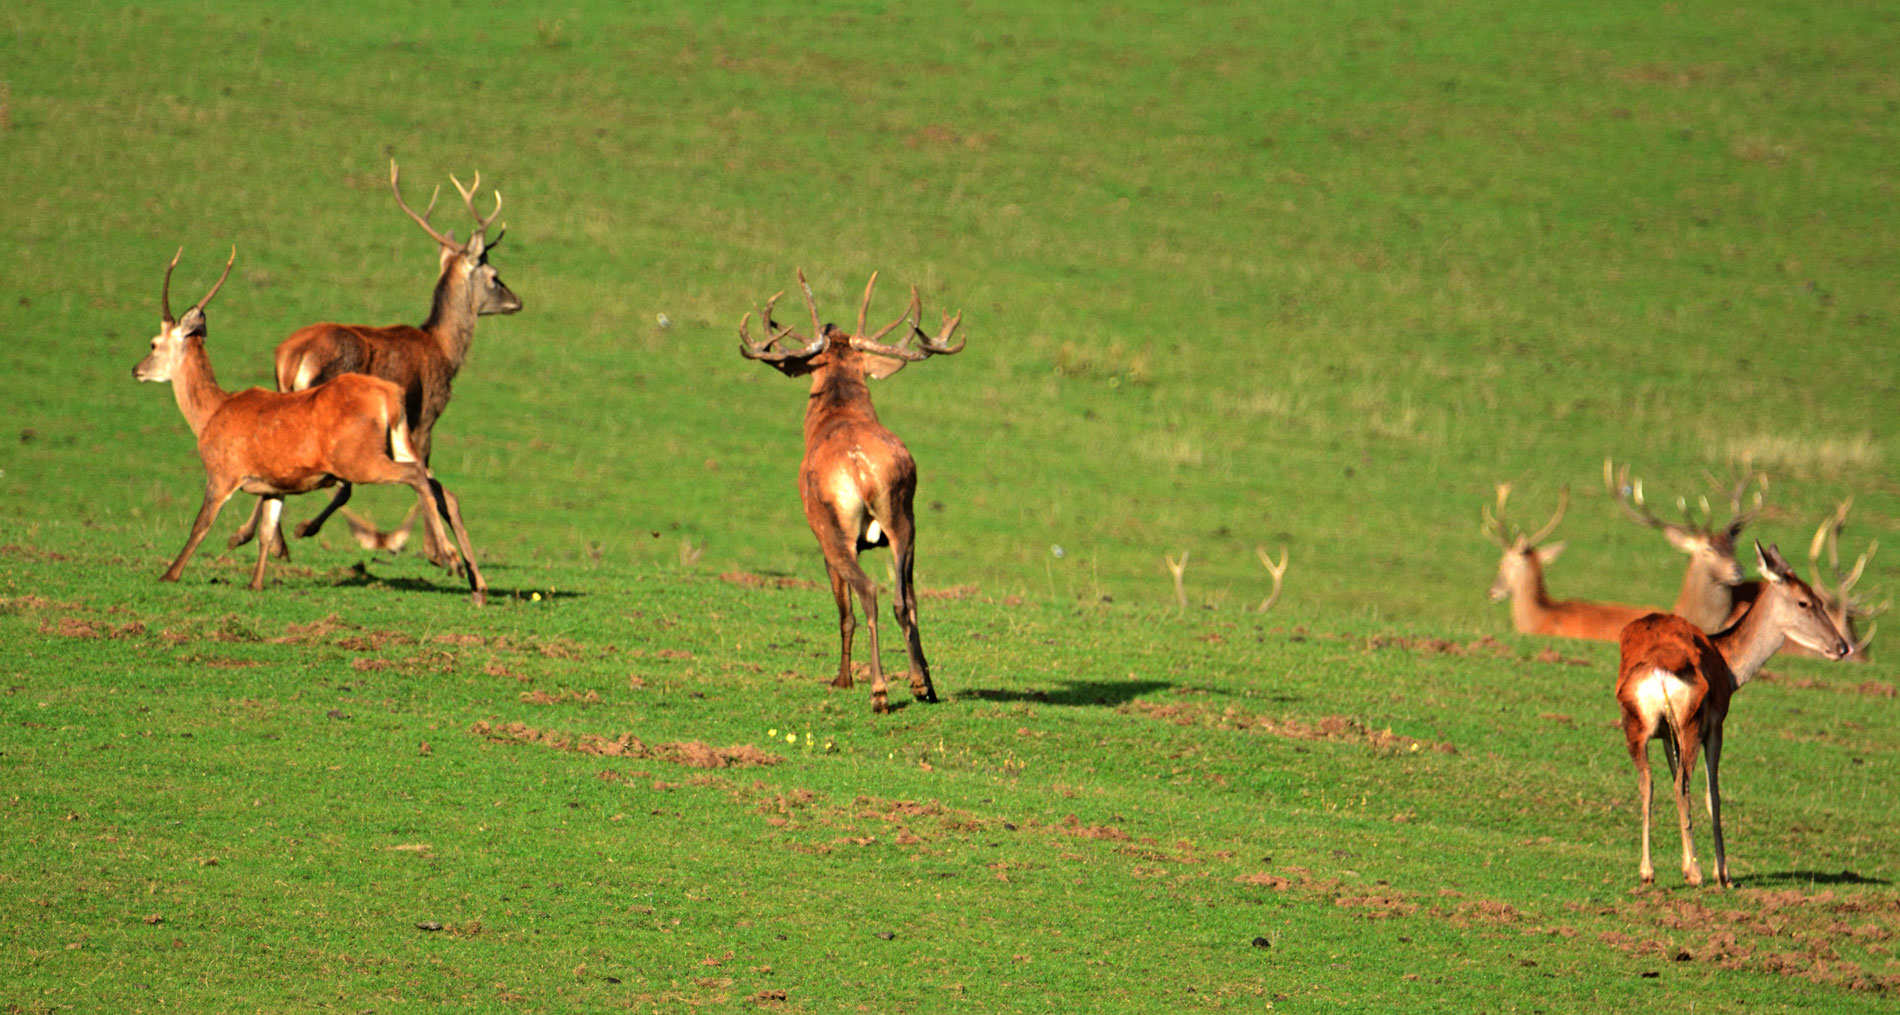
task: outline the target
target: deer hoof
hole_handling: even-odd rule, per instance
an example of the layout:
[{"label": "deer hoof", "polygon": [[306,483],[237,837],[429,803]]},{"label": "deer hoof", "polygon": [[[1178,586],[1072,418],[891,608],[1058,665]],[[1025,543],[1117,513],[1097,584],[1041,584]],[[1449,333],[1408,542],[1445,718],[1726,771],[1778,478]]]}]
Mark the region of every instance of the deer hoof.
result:
[{"label": "deer hoof", "polygon": [[849,673],[842,673],[829,683],[831,687],[841,689],[849,689],[854,686],[854,682]]},{"label": "deer hoof", "polygon": [[308,538],[316,534],[317,530],[314,525],[314,520],[307,520],[300,523],[295,527],[294,532],[295,537],[301,539]]},{"label": "deer hoof", "polygon": [[890,711],[887,697],[882,694],[874,694],[871,701],[872,712],[879,715],[886,714]]},{"label": "deer hoof", "polygon": [[1691,866],[1684,869],[1684,876],[1687,883],[1692,886],[1698,886],[1702,884],[1703,878],[1699,866]]},{"label": "deer hoof", "polygon": [[486,591],[478,589],[473,591],[471,595],[471,601],[474,606],[481,607],[486,605]]}]

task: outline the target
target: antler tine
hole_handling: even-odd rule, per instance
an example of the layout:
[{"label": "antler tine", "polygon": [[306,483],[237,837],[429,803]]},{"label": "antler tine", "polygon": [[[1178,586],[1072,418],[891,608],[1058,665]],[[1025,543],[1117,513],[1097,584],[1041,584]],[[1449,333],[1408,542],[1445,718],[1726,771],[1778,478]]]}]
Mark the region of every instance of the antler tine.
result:
[{"label": "antler tine", "polygon": [[428,221],[428,215],[432,213],[439,191],[439,184],[433,194],[429,206],[429,211],[419,215],[406,203],[401,194],[399,182],[399,169],[397,164],[392,158],[390,180],[392,189],[400,209],[410,217],[443,247],[458,248],[462,246],[451,237],[437,231]]},{"label": "antler tine", "polygon": [[825,336],[823,327],[820,321],[813,294],[802,268],[798,268],[796,274],[810,315],[814,337],[814,341]]},{"label": "antler tine", "polygon": [[1529,545],[1537,545],[1553,532],[1561,521],[1567,509],[1569,497],[1569,492],[1567,484],[1560,488],[1559,504],[1556,511],[1549,521],[1534,535],[1528,538]]},{"label": "antler tine", "polygon": [[[921,313],[921,302],[916,287],[912,288],[912,300],[905,310],[904,314],[872,335],[866,337],[866,341],[870,343],[880,343],[885,335],[907,321],[914,321]],[[906,342],[910,336],[906,335]],[[862,330],[862,323],[860,329],[860,335]]]},{"label": "antler tine", "polygon": [[1272,589],[1270,594],[1258,607],[1257,612],[1266,613],[1274,606],[1281,594],[1284,575],[1289,561],[1289,555],[1286,547],[1282,546],[1281,559],[1277,565],[1270,559],[1263,546],[1256,546],[1256,554],[1270,573],[1272,580]]},{"label": "antler tine", "polygon": [[168,327],[176,321],[169,305],[169,285],[173,271],[182,254],[182,245],[170,261],[166,270],[161,296],[161,303],[163,314],[162,320]]},{"label": "antler tine", "polygon": [[[1757,517],[1762,510],[1764,495],[1768,482],[1765,474],[1751,471],[1749,464],[1745,463],[1737,474],[1734,484],[1728,488],[1728,497],[1731,513],[1730,519],[1724,527],[1733,534],[1737,534]],[[1751,482],[1758,484],[1751,506],[1744,510],[1743,496]],[[1724,485],[1711,473],[1708,478],[1718,490]],[[1712,528],[1714,519],[1712,513],[1709,520]]]},{"label": "antler tine", "polygon": [[1604,476],[1606,488],[1625,515],[1634,522],[1649,528],[1666,529],[1671,527],[1670,523],[1663,521],[1646,507],[1641,478],[1632,479],[1628,463],[1612,472],[1612,460],[1606,457],[1604,464]]},{"label": "antler tine", "polygon": [[784,294],[780,291],[767,300],[761,312],[769,337],[764,343],[755,343],[750,339],[748,327],[751,313],[747,312],[742,318],[739,327],[741,342],[740,352],[745,358],[773,363],[782,362],[789,359],[806,359],[819,353],[827,347],[828,342],[825,336],[821,334],[799,349],[774,351],[773,346],[788,338],[800,338],[790,326],[776,331],[772,316],[772,310],[777,300]]},{"label": "antler tine", "polygon": [[486,229],[500,214],[502,207],[502,198],[498,189],[494,191],[496,201],[494,211],[485,218],[475,208],[474,199],[480,188],[480,173],[478,169],[472,183],[468,187],[464,188],[452,173],[450,179],[462,197],[468,210],[477,223],[475,230],[476,234],[485,234]]},{"label": "antler tine", "polygon": [[920,339],[920,348],[933,355],[950,355],[961,351],[967,342],[959,342],[954,348],[947,344],[951,336],[955,334],[961,322],[961,310],[953,318],[947,314],[942,315],[943,325],[937,338],[933,340],[924,334],[920,327],[914,327],[915,336]]},{"label": "antler tine", "polygon": [[864,336],[868,308],[871,302],[879,271],[874,270],[871,274],[866,287],[857,320],[856,327],[852,334],[859,336]]},{"label": "antler tine", "polygon": [[199,300],[187,314],[196,311],[201,313],[203,309],[219,291],[231,272],[235,259],[235,245],[233,245],[229,259],[219,279],[200,301]]},{"label": "antler tine", "polygon": [[1501,546],[1508,549],[1512,543],[1505,521],[1505,506],[1512,487],[1510,483],[1498,483],[1496,487],[1496,503],[1495,512],[1488,506],[1481,509],[1481,533],[1496,542]]}]

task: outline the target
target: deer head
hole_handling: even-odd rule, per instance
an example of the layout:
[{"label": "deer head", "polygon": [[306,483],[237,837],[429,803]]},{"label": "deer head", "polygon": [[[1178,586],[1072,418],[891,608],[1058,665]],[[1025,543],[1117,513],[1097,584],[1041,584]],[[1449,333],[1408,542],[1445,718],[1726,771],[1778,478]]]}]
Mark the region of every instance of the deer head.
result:
[{"label": "deer head", "polygon": [[[1767,479],[1745,469],[1726,490],[1731,516],[1719,526],[1708,497],[1698,499],[1699,512],[1683,497],[1676,502],[1685,520],[1681,524],[1668,522],[1656,516],[1646,505],[1641,478],[1632,478],[1628,464],[1617,470],[1610,459],[1604,459],[1604,485],[1627,518],[1636,524],[1661,531],[1671,545],[1692,558],[1692,569],[1698,569],[1720,584],[1734,586],[1746,580],[1735,551],[1739,533],[1759,515]],[[1757,483],[1751,503],[1744,509],[1744,497],[1751,482]],[[1712,475],[1709,480],[1719,493],[1725,489]]]},{"label": "deer head", "polygon": [[466,283],[470,306],[476,315],[513,314],[521,310],[522,302],[500,279],[495,268],[488,263],[488,255],[505,237],[505,223],[493,240],[486,239],[486,230],[502,210],[502,197],[496,189],[494,210],[485,218],[476,208],[474,199],[481,183],[478,171],[471,186],[465,187],[451,174],[451,180],[476,224],[467,242],[455,240],[452,229],[446,233],[437,231],[429,221],[439,193],[439,185],[433,193],[428,207],[420,215],[407,205],[400,191],[398,165],[391,159],[391,187],[400,208],[437,242],[440,248],[440,268],[443,276]]},{"label": "deer head", "polygon": [[1496,578],[1489,591],[1492,601],[1508,599],[1515,589],[1538,586],[1542,580],[1542,567],[1554,561],[1567,545],[1561,541],[1539,546],[1556,528],[1567,509],[1568,486],[1561,488],[1558,507],[1548,522],[1532,535],[1508,526],[1505,510],[1511,484],[1498,484],[1495,512],[1490,508],[1484,508],[1481,532],[1503,549]]},{"label": "deer head", "polygon": [[160,333],[151,340],[151,352],[133,368],[133,377],[142,382],[170,382],[185,358],[189,341],[202,339],[208,331],[204,308],[217,293],[228,276],[235,259],[234,246],[223,273],[211,289],[181,317],[174,317],[169,302],[169,281],[182,252],[182,246],[167,265],[161,296],[162,320]]},{"label": "deer head", "polygon": [[[821,324],[812,291],[801,269],[796,274],[808,308],[814,338],[808,341],[789,326],[780,328],[771,314],[782,291],[769,298],[760,312],[769,336],[762,344],[751,341],[748,329],[751,314],[747,313],[740,322],[741,356],[764,362],[792,377],[841,369],[865,379],[876,380],[889,377],[910,363],[934,356],[960,353],[965,344],[947,345],[960,324],[961,315],[944,315],[941,330],[934,340],[921,329],[921,299],[914,286],[911,301],[903,315],[870,335],[865,334],[867,317],[878,274],[873,272],[867,284],[854,331],[848,332],[833,323]],[[883,345],[883,338],[907,322],[911,327],[897,345]]]},{"label": "deer head", "polygon": [[1765,550],[1755,542],[1757,561],[1764,583],[1763,592],[1750,612],[1767,611],[1759,620],[1782,629],[1789,640],[1830,660],[1838,660],[1850,654],[1854,647],[1845,639],[1828,612],[1826,600],[1796,576],[1792,569],[1773,546]]}]

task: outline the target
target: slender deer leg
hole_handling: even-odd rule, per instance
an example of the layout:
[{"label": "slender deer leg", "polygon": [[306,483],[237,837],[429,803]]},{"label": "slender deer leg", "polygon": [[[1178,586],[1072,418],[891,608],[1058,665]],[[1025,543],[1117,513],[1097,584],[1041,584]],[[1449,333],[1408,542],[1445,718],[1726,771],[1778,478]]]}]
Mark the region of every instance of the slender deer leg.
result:
[{"label": "slender deer leg", "polygon": [[322,509],[318,515],[298,525],[294,531],[298,538],[309,538],[318,534],[331,515],[349,501],[353,491],[351,482],[345,481],[338,484],[337,489],[329,503]]},{"label": "slender deer leg", "polygon": [[435,495],[437,507],[442,517],[446,519],[456,538],[462,558],[466,565],[466,575],[470,585],[472,602],[477,606],[485,604],[487,586],[479,571],[472,551],[459,507],[459,499],[431,476],[430,483]]},{"label": "slender deer leg", "polygon": [[1639,875],[1642,883],[1649,884],[1654,882],[1654,871],[1650,851],[1651,831],[1652,777],[1648,755],[1648,736],[1646,731],[1634,727],[1635,719],[1626,720],[1626,734],[1629,752],[1636,769],[1642,823],[1641,856]]},{"label": "slender deer leg", "polygon": [[173,582],[178,580],[186,563],[205,537],[222,507],[239,490],[239,483],[232,481],[222,484],[215,484],[208,482],[205,497],[184,548],[167,570],[161,576],[160,581]]},{"label": "slender deer leg", "polygon": [[262,589],[266,565],[277,540],[281,538],[278,531],[278,525],[283,507],[282,496],[264,496],[258,502],[259,524],[259,546],[257,563],[249,588],[254,591]]},{"label": "slender deer leg", "polygon": [[[430,529],[425,527],[424,553],[430,561],[455,573],[460,573],[463,565],[455,550],[444,535],[440,543],[429,535]],[[435,494],[438,509],[447,518],[447,508],[443,496],[443,488],[431,471],[428,475],[428,481]]]},{"label": "slender deer leg", "polygon": [[1691,831],[1690,780],[1695,759],[1696,743],[1690,730],[1683,730],[1679,736],[1677,750],[1680,760],[1676,769],[1673,782],[1682,842],[1682,871],[1687,882],[1692,885],[1701,885],[1702,874],[1695,856]]},{"label": "slender deer leg", "polygon": [[827,561],[827,572],[839,613],[839,622],[841,645],[841,659],[838,676],[831,683],[833,688],[848,689],[854,685],[851,669],[851,652],[855,623],[852,611],[850,588],[840,571]]},{"label": "slender deer leg", "polygon": [[1716,883],[1725,888],[1733,886],[1727,870],[1722,826],[1718,770],[1722,741],[1722,726],[1714,725],[1710,731],[1706,748],[1706,802],[1712,825]]},{"label": "slender deer leg", "polygon": [[881,666],[877,617],[876,587],[860,569],[853,582],[865,615],[869,636],[869,653],[872,681],[871,703],[874,714],[888,712],[887,682]]},{"label": "slender deer leg", "polygon": [[896,587],[893,604],[894,615],[906,637],[910,687],[915,698],[930,703],[938,702],[930,676],[928,663],[923,650],[918,622],[917,597],[913,579],[914,547],[914,525],[907,517],[893,520],[889,530],[892,551],[896,561]]},{"label": "slender deer leg", "polygon": [[255,535],[263,515],[264,507],[262,497],[254,506],[252,513],[233,535],[228,542],[228,549],[235,549],[249,542]]}]

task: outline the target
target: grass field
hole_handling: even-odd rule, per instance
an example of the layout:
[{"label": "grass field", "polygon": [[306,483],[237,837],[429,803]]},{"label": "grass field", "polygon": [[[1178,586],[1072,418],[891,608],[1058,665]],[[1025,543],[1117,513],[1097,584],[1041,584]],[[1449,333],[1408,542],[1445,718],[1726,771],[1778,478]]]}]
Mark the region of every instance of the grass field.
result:
[{"label": "grass field", "polygon": [[[1613,646],[1520,639],[1485,594],[1497,557],[1475,524],[1497,481],[1533,526],[1572,488],[1554,594],[1668,604],[1684,560],[1601,495],[1602,458],[1632,461],[1660,504],[1746,459],[1771,480],[1756,536],[1798,559],[1820,518],[1851,493],[1850,553],[1900,528],[1894,471],[1900,312],[1900,13],[1880,4],[1311,5],[761,5],[288,7],[264,3],[105,5],[20,1],[0,9],[0,189],[11,256],[0,283],[0,924],[0,1011],[754,1010],[1823,1011],[1885,1010],[1900,989],[1900,701],[1882,640],[1865,667],[1776,658],[1731,714],[1723,799],[1736,892],[1686,888],[1659,834],[1657,886],[1637,890],[1634,783],[1612,720]],[[477,170],[506,196],[507,242],[493,258],[526,309],[483,321],[436,440],[434,468],[459,493],[494,596],[485,610],[414,554],[371,558],[334,527],[247,593],[250,552],[218,549],[250,505],[235,500],[178,586],[157,584],[197,510],[202,473],[170,392],[127,376],[154,333],[164,261],[183,243],[177,291],[195,300],[235,243],[238,268],[210,311],[209,351],[227,387],[268,384],[273,346],[307,322],[420,322],[435,274],[431,245],[388,197],[392,156],[411,193]],[[928,315],[962,309],[968,347],[877,386],[878,409],[918,458],[923,632],[946,703],[871,717],[864,692],[833,692],[835,616],[794,489],[804,386],[735,355],[735,323],[804,268],[827,315],[844,320],[873,269],[887,317],[916,284]],[[1290,548],[1285,597],[1270,615],[1255,545]],[[1893,549],[1874,556],[1862,588],[1900,590]],[[1187,551],[1189,610],[1178,611],[1163,556]],[[355,503],[388,521],[404,497],[364,490]]]}]

